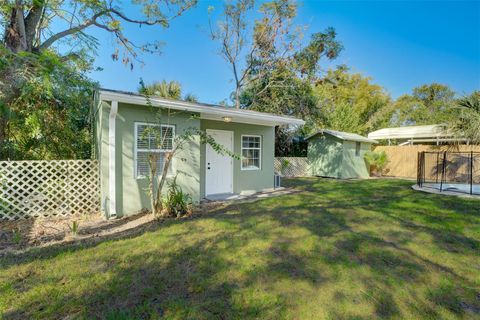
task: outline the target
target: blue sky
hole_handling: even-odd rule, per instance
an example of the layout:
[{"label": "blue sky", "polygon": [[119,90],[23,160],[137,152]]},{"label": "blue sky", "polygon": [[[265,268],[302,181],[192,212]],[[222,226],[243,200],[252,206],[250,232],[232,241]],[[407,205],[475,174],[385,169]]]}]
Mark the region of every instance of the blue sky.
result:
[{"label": "blue sky", "polygon": [[[340,57],[332,63],[320,62],[323,68],[345,63],[354,71],[372,77],[374,82],[383,86],[395,97],[410,92],[413,87],[432,82],[447,84],[461,95],[480,88],[480,1],[316,1],[301,1],[296,23],[309,26],[306,35],[333,26],[345,48]],[[128,26],[125,31],[129,38],[138,42],[144,42],[155,39],[165,42],[162,55],[144,55],[145,66],[136,65],[133,71],[110,58],[114,45],[112,37],[100,31],[92,31],[101,42],[96,63],[103,71],[91,73],[92,78],[100,82],[103,87],[122,90],[136,91],[140,77],[147,82],[164,79],[181,81],[184,93],[194,93],[202,102],[217,103],[227,98],[234,87],[231,81],[232,74],[226,62],[217,54],[218,45],[209,39],[206,29],[208,24],[208,6],[214,5],[217,12],[221,10],[222,2],[201,0],[197,6],[172,22],[169,29]],[[134,9],[125,6],[125,11]]]}]

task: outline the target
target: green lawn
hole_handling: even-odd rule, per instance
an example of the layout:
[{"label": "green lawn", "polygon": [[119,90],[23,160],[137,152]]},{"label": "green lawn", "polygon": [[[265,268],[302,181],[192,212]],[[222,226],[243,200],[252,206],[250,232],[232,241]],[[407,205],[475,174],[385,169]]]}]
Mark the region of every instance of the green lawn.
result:
[{"label": "green lawn", "polygon": [[22,257],[6,257],[0,263],[0,311],[5,318],[74,318],[146,319],[163,317],[167,319],[240,319],[251,318],[274,319],[347,319],[400,318],[419,319],[480,318],[480,201],[420,193],[410,189],[411,182],[396,180],[342,181],[319,179],[297,179],[283,182],[302,192],[250,203],[238,204],[188,220],[173,220],[153,226],[152,230],[143,234],[96,244],[62,248],[39,249]]}]

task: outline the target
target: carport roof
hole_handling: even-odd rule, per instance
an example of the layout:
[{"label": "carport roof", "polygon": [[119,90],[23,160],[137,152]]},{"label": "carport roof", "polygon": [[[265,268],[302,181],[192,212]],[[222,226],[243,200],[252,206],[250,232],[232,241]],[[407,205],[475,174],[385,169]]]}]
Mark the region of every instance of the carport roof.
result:
[{"label": "carport roof", "polygon": [[319,134],[327,134],[335,137],[342,140],[347,141],[363,142],[368,143],[376,144],[379,142],[378,141],[353,133],[338,131],[328,129],[324,129],[316,132],[306,137],[306,140],[308,140]]}]

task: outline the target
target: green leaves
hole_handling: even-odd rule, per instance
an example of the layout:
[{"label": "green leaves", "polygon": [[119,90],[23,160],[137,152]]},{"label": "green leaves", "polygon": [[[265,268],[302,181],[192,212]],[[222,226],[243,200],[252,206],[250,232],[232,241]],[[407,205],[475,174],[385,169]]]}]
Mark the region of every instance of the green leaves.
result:
[{"label": "green leaves", "polygon": [[91,136],[89,130],[89,111],[92,101],[93,91],[97,85],[87,78],[73,65],[63,62],[59,56],[49,50],[38,54],[33,54],[24,52],[18,55],[10,54],[6,57],[9,63],[0,67],[0,74],[3,79],[15,79],[13,83],[9,81],[2,82],[0,87],[2,111],[0,115],[0,120],[6,124],[1,126],[5,131],[0,131],[0,159],[64,159],[89,158],[91,150]]}]

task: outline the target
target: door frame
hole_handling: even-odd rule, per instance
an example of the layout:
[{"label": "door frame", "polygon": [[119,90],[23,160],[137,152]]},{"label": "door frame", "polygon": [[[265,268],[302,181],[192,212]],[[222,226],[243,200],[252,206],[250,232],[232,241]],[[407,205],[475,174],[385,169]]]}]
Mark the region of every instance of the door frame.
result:
[{"label": "door frame", "polygon": [[[210,132],[214,132],[227,133],[231,135],[231,151],[233,154],[235,149],[234,145],[235,143],[234,136],[234,131],[229,130],[213,129],[206,129],[206,133],[209,134]],[[205,197],[211,195],[213,195],[208,193],[208,187],[207,189],[208,181],[207,177],[208,171],[207,167],[207,163],[208,143],[205,147],[205,163],[204,161],[205,169]],[[228,157],[231,159],[231,185],[229,189],[231,189],[221,193],[233,193],[234,185],[234,160],[232,157]]]}]

